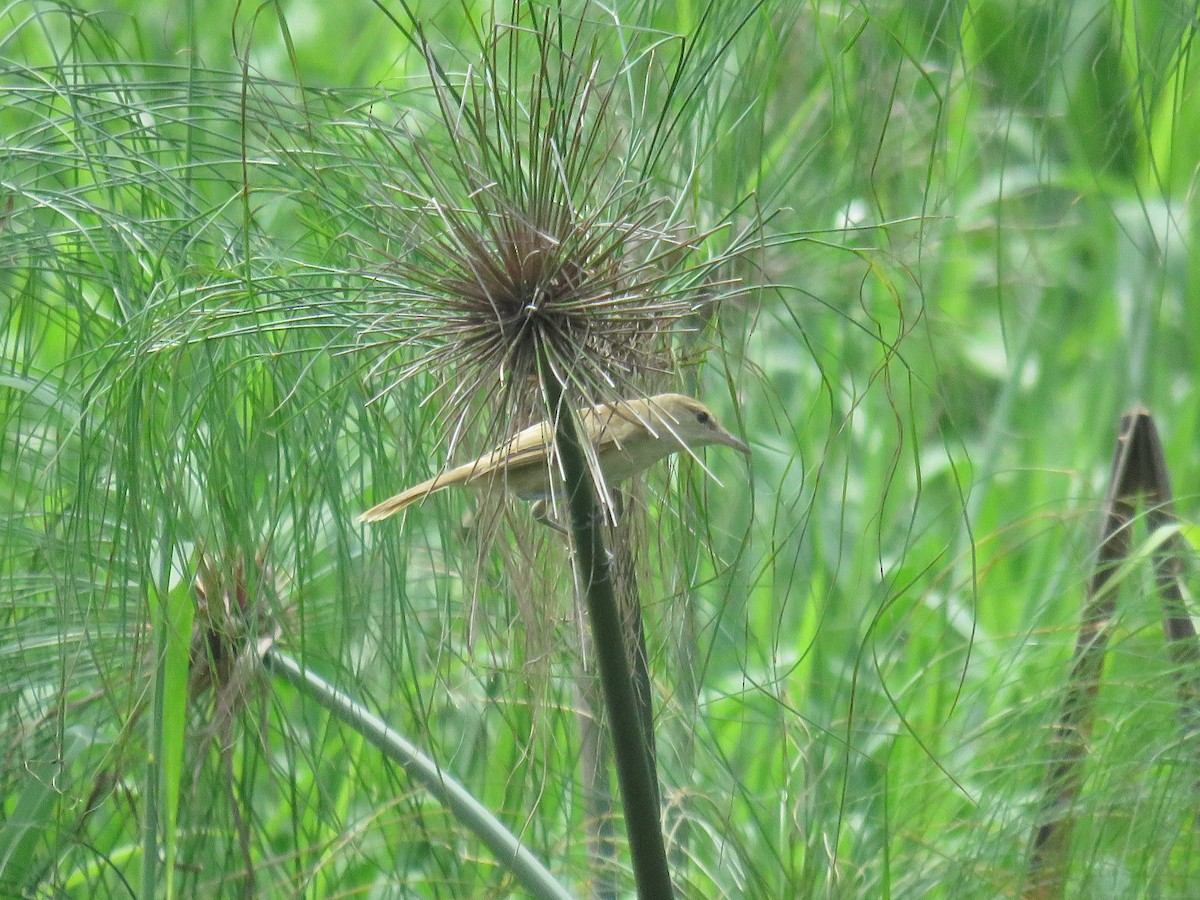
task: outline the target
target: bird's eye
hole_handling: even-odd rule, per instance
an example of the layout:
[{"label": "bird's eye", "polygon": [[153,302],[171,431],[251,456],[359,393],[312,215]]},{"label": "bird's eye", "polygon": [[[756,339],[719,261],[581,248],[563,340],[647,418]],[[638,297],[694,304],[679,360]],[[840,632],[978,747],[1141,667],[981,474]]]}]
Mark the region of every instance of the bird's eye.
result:
[{"label": "bird's eye", "polygon": [[710,418],[709,414],[705,411],[698,411],[696,414],[696,420],[700,425],[705,425],[709,423]]}]

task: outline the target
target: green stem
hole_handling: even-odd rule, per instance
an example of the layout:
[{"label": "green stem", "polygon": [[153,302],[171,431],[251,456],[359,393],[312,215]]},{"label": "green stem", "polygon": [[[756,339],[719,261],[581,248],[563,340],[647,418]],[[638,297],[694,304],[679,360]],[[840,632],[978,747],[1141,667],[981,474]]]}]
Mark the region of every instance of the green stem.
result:
[{"label": "green stem", "polygon": [[276,648],[269,648],[264,655],[264,662],[271,671],[326,708],[339,720],[352,727],[391,759],[399,763],[412,778],[421,784],[452,812],[454,816],[490,848],[499,862],[508,867],[530,896],[543,900],[570,900],[570,894],[515,836],[442,767],[369,710]]},{"label": "green stem", "polygon": [[586,597],[593,638],[613,741],[613,748],[639,898],[671,898],[673,894],[659,814],[657,794],[649,766],[615,590],[609,556],[603,542],[601,511],[572,408],[564,401],[562,385],[551,372],[543,379],[567,496],[574,561],[578,580]]}]

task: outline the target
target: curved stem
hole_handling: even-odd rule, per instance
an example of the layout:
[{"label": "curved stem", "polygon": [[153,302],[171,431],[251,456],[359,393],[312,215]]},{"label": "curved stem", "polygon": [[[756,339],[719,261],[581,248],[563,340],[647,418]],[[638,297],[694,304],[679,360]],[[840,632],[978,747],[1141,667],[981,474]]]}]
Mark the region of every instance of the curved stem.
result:
[{"label": "curved stem", "polygon": [[354,728],[391,759],[401,764],[407,773],[435,796],[473,833],[491,849],[500,863],[508,867],[531,896],[544,900],[569,900],[571,895],[518,839],[445,770],[377,716],[287,655],[272,647],[263,655],[264,662],[270,670],[325,707],[338,719]]}]

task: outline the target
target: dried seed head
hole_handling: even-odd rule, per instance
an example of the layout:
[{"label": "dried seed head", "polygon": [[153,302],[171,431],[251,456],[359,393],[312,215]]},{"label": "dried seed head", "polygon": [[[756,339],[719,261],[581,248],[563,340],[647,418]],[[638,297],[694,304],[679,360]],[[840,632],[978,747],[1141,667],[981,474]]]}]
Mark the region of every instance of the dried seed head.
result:
[{"label": "dried seed head", "polygon": [[[372,305],[360,345],[377,350],[385,389],[413,375],[434,375],[440,407],[458,435],[473,403],[483,397],[500,430],[510,431],[537,414],[543,394],[539,384],[546,376],[559,379],[580,406],[636,395],[662,383],[673,372],[672,341],[681,319],[692,314],[712,289],[712,262],[689,266],[689,253],[709,238],[679,222],[680,203],[655,194],[654,185],[634,169],[611,103],[620,79],[601,80],[595,43],[561,33],[562,23],[547,17],[528,26],[497,25],[480,62],[455,86],[431,63],[439,111],[436,126],[391,142],[406,177],[388,195],[399,223],[390,230],[404,242],[386,278],[400,295]],[[522,59],[537,59],[532,71],[522,72]]]},{"label": "dried seed head", "polygon": [[[192,633],[189,688],[190,700],[197,701],[210,691],[218,719],[230,716],[243,702],[260,669],[262,654],[279,639],[282,630],[272,617],[280,599],[276,573],[260,557],[252,568],[237,554],[215,557],[202,554],[193,586],[196,611]],[[258,573],[256,591],[248,581],[248,570]]]}]

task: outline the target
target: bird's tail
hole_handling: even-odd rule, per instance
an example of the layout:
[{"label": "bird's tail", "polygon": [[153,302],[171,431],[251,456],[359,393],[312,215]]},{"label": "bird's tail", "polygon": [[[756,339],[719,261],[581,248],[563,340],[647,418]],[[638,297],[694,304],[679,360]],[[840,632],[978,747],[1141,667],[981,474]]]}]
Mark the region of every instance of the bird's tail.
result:
[{"label": "bird's tail", "polygon": [[435,478],[409,488],[381,502],[362,513],[358,518],[359,523],[375,523],[386,519],[396,514],[415,502],[424,499],[428,494],[438,491],[446,486],[446,482]]}]

